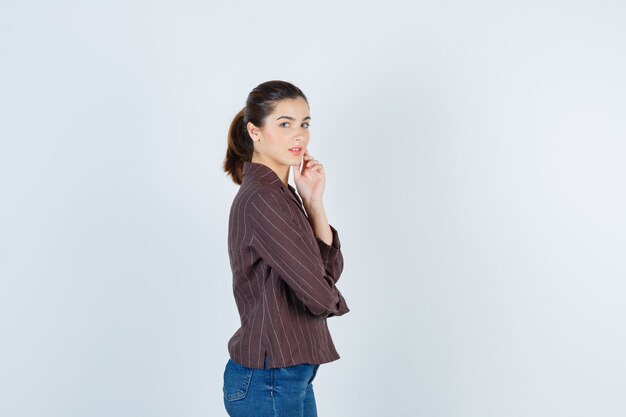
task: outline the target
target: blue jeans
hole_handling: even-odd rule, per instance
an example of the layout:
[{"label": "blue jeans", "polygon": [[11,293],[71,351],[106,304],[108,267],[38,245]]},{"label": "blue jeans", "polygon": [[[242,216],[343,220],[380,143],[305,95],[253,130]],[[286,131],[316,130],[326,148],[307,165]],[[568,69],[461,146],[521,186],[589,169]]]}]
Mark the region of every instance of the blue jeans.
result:
[{"label": "blue jeans", "polygon": [[265,369],[257,369],[244,367],[229,359],[225,367],[223,391],[225,408],[230,417],[317,417],[317,412],[312,382],[320,365],[304,364],[281,368],[267,368],[267,358],[265,358]]}]

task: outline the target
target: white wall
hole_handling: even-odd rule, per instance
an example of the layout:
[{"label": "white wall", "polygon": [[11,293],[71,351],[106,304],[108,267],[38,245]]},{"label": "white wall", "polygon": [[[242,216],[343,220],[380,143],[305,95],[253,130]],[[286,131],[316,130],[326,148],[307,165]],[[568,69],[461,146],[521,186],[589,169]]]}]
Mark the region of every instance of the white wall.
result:
[{"label": "white wall", "polygon": [[626,414],[626,283],[626,124],[626,59],[624,53],[626,6],[619,1],[411,2],[223,2],[183,1],[31,2],[3,0],[0,4],[0,415],[13,417],[224,416],[221,388],[227,341],[238,326],[226,245],[228,210],[237,188],[221,171],[228,125],[254,85],[277,78],[294,82],[308,95],[312,111],[311,151],[327,168],[326,204],[329,220],[340,232],[346,265],[339,285],[353,311],[329,324],[342,359],[321,368],[315,385],[320,416],[372,416],[487,417],[622,416]]}]

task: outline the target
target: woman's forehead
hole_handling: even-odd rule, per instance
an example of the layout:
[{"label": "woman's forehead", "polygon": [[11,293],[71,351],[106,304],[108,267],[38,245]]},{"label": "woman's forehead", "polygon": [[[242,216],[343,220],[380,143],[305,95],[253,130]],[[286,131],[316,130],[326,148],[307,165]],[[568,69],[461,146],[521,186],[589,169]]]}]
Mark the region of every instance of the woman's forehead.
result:
[{"label": "woman's forehead", "polygon": [[310,110],[308,105],[306,101],[300,97],[296,99],[284,99],[277,102],[272,114],[280,116],[300,117],[304,117],[309,116]]}]

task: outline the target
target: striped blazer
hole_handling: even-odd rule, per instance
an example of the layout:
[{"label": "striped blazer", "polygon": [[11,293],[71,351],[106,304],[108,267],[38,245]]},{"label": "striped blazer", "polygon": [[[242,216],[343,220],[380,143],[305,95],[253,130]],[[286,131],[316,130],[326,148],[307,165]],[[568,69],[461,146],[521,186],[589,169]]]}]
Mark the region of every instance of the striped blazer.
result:
[{"label": "striped blazer", "polygon": [[266,354],[268,368],[285,367],[304,363],[321,364],[339,359],[326,323],[327,317],[343,315],[349,311],[345,299],[335,285],[343,271],[343,259],[337,230],[331,225],[333,240],[331,246],[315,236],[299,196],[291,185],[285,185],[272,169],[260,163],[244,162],[242,184],[231,205],[228,232],[228,250],[232,272],[234,297],[240,317],[241,326],[227,343],[230,359],[241,365],[252,368],[263,369]]}]

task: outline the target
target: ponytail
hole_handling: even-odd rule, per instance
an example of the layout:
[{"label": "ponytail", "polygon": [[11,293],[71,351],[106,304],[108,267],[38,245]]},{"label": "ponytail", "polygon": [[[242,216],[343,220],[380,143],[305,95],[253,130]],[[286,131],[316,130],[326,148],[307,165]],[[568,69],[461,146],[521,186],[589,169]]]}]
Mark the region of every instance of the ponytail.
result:
[{"label": "ponytail", "polygon": [[251,161],[253,150],[252,140],[248,134],[246,124],[244,121],[244,108],[238,112],[231,123],[228,133],[228,142],[225,161],[224,159],[223,170],[228,173],[236,184],[241,185],[243,178],[243,165],[244,161]]}]

